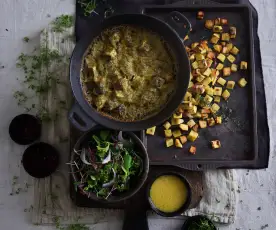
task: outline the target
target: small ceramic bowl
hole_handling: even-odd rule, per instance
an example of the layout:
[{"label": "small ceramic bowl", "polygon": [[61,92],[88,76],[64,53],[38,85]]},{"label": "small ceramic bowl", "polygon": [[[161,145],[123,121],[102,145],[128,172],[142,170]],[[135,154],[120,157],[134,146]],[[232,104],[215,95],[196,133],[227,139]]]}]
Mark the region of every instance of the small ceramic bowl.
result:
[{"label": "small ceramic bowl", "polygon": [[[149,203],[152,209],[159,215],[165,217],[172,217],[181,215],[185,210],[187,210],[191,202],[191,195],[192,197],[191,191],[191,187],[188,181],[180,174],[176,172],[165,172],[160,174],[154,178],[152,178],[149,182],[147,190],[147,195]],[[157,178],[165,175],[171,175],[179,177],[183,182],[185,185],[187,189],[187,199],[186,201],[181,208],[173,212],[163,212],[156,208],[150,197],[150,190],[153,183]]]},{"label": "small ceramic bowl", "polygon": [[27,145],[32,143],[40,138],[41,134],[41,123],[39,119],[34,116],[27,114],[21,114],[17,116],[11,121],[9,128],[9,134],[12,140],[18,144],[23,145]]},{"label": "small ceramic bowl", "polygon": [[33,177],[38,178],[44,178],[49,176],[54,172],[55,172],[59,164],[59,155],[57,150],[52,146],[46,143],[40,142],[29,146],[25,151],[23,154],[22,161],[23,166],[27,173]]},{"label": "small ceramic bowl", "polygon": [[217,229],[212,221],[206,217],[201,215],[196,215],[198,216],[189,217],[185,222],[181,229],[182,230],[189,230],[190,227],[193,222],[199,223],[202,220],[207,220],[210,226],[213,226],[213,229],[211,230],[217,230]]}]

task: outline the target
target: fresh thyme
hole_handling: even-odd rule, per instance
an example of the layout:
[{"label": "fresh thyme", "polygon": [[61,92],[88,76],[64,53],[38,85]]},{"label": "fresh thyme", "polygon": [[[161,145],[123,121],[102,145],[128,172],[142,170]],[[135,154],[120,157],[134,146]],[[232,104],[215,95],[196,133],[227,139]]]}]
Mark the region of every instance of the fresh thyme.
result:
[{"label": "fresh thyme", "polygon": [[97,6],[96,0],[79,0],[78,2],[83,10],[84,14],[84,16],[90,16],[93,11],[94,13]]},{"label": "fresh thyme", "polygon": [[28,37],[24,37],[23,40],[24,42],[28,43],[30,39]]},{"label": "fresh thyme", "polygon": [[55,32],[57,32],[61,33],[65,31],[65,29],[69,28],[73,26],[73,22],[74,22],[73,16],[69,15],[62,15],[58,17],[57,17],[53,23],[52,24],[52,30]]}]

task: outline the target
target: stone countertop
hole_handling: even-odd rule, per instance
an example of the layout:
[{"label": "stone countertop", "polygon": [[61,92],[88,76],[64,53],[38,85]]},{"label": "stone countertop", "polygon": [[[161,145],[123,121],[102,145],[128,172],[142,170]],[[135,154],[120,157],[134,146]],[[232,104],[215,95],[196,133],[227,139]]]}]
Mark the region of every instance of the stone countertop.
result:
[{"label": "stone countertop", "polygon": [[[20,146],[12,142],[8,135],[8,126],[12,118],[16,115],[24,111],[17,106],[13,94],[20,86],[17,78],[23,77],[15,65],[17,58],[21,52],[27,52],[32,51],[35,45],[39,44],[39,31],[46,27],[51,20],[62,14],[74,13],[75,0],[0,0],[0,105],[0,115],[1,119],[0,128],[0,147],[1,145],[0,158],[0,229],[23,230],[29,230],[36,229],[47,230],[54,229],[54,227],[44,226],[35,226],[31,224],[31,217],[29,210],[33,198],[32,187],[24,191],[17,195],[11,195],[13,177],[17,175],[19,185],[24,187],[24,183],[32,184],[32,180],[27,176],[20,163],[21,157],[25,147]],[[261,229],[274,230],[276,226],[276,168],[272,166],[276,163],[274,142],[276,121],[275,119],[270,121],[271,147],[271,152],[269,168],[264,170],[237,170],[239,187],[239,197],[237,201],[237,216],[235,224],[219,227],[223,230],[256,230]],[[276,1],[272,0],[251,0],[258,11],[259,19],[259,34],[261,42],[261,48],[263,63],[263,70],[266,83],[267,106],[269,117],[275,117],[276,113],[276,96],[275,92],[276,62]],[[150,229],[162,230],[169,229],[171,230],[180,228],[182,221],[174,220],[159,219],[157,220],[149,220]],[[102,223],[94,225],[92,229],[113,229],[121,229],[122,223]],[[21,40],[27,35],[30,39],[29,43],[25,43]]]}]

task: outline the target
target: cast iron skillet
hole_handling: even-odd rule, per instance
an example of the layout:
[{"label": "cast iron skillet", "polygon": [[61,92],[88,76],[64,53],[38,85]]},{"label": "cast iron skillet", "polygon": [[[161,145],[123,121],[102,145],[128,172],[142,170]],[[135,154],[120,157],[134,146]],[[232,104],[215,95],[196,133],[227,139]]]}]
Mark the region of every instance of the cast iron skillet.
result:
[{"label": "cast iron skillet", "polygon": [[[84,37],[77,43],[72,55],[70,65],[70,79],[71,85],[76,102],[69,113],[69,120],[75,127],[82,131],[86,131],[90,129],[98,123],[111,129],[127,131],[136,131],[145,129],[159,124],[171,116],[171,115],[182,101],[188,87],[190,76],[190,66],[187,54],[183,42],[183,38],[187,35],[190,30],[191,26],[187,18],[178,12],[171,12],[168,16],[165,22],[147,15],[139,14],[125,14],[113,16],[96,25],[91,31],[87,31],[87,36]],[[159,113],[143,120],[131,122],[123,122],[108,117],[96,111],[96,109],[92,108],[83,96],[80,80],[80,74],[83,57],[92,40],[98,36],[104,29],[124,24],[135,25],[147,28],[157,33],[167,42],[176,58],[179,69],[176,78],[175,92],[170,99],[167,105],[163,108],[161,108]]]}]

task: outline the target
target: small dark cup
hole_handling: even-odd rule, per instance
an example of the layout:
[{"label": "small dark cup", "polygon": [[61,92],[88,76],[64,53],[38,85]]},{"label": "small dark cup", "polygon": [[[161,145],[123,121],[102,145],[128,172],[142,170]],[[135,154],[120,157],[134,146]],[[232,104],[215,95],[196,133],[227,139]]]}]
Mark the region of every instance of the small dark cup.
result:
[{"label": "small dark cup", "polygon": [[9,134],[12,140],[18,144],[23,145],[27,145],[32,143],[40,138],[41,134],[41,123],[39,119],[34,116],[27,114],[23,114],[16,116],[11,122],[9,128]]},{"label": "small dark cup", "polygon": [[194,224],[194,222],[198,223],[202,220],[207,220],[211,227],[212,225],[213,229],[211,230],[217,230],[216,226],[214,224],[210,219],[206,217],[201,215],[197,215],[197,216],[190,217],[185,221],[183,226],[182,226],[181,230],[189,230],[189,229],[193,222]]},{"label": "small dark cup", "polygon": [[[159,215],[165,217],[172,217],[181,215],[185,210],[187,210],[191,202],[191,187],[188,181],[180,174],[176,172],[165,172],[160,174],[154,178],[150,180],[148,186],[147,191],[147,195],[149,203],[152,209]],[[154,204],[151,199],[150,194],[150,190],[152,185],[155,180],[161,176],[165,176],[163,175],[171,175],[179,177],[187,188],[187,199],[186,201],[181,208],[173,212],[164,212],[156,208]]]},{"label": "small dark cup", "polygon": [[59,164],[59,155],[57,150],[52,146],[46,143],[40,142],[29,146],[25,151],[23,154],[22,161],[23,166],[27,173],[33,177],[38,178],[44,178],[49,176],[54,172],[55,172]]}]

